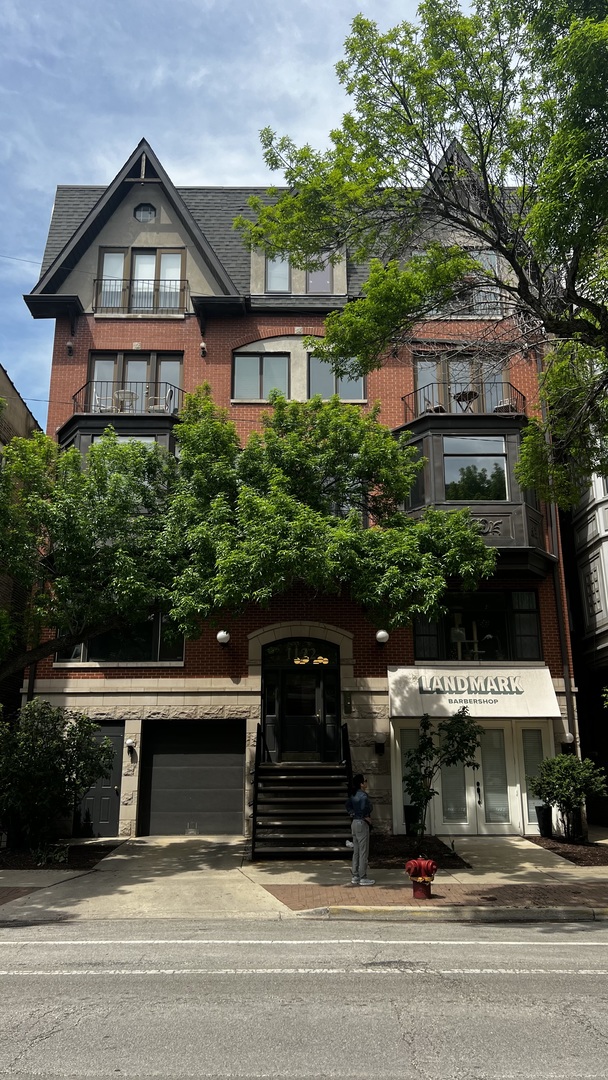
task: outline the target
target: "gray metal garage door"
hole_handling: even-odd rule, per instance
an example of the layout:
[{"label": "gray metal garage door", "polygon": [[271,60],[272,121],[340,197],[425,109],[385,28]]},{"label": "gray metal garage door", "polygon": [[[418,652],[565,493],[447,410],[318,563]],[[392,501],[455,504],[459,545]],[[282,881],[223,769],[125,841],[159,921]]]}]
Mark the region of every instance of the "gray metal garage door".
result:
[{"label": "gray metal garage door", "polygon": [[195,823],[201,835],[243,834],[245,744],[245,720],[215,721],[145,721],[143,729],[138,833],[142,835],[185,835],[190,824]]}]

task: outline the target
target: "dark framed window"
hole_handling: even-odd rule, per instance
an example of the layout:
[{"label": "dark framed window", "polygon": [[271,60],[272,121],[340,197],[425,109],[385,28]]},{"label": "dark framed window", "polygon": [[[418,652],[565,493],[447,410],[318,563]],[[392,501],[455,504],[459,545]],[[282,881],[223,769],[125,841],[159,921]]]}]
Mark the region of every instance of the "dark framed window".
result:
[{"label": "dark framed window", "polygon": [[93,353],[90,358],[89,399],[89,411],[95,412],[174,413],[181,405],[181,395],[183,356],[179,353],[149,352],[138,352]]},{"label": "dark framed window", "polygon": [[333,266],[328,262],[321,269],[310,270],[306,272],[306,291],[310,294],[331,294],[333,291]]},{"label": "dark framed window", "polygon": [[365,388],[363,376],[355,379],[337,378],[333,373],[329,364],[313,355],[308,355],[308,399],[318,395],[327,400],[336,394],[343,400],[360,401],[365,399]]},{"label": "dark framed window", "polygon": [[279,354],[235,353],[233,357],[233,400],[267,400],[272,390],[277,390],[285,396],[289,398],[289,354],[283,353]]},{"label": "dark framed window", "polygon": [[511,592],[480,592],[472,594],[448,594],[445,602],[449,613],[435,622],[418,616],[414,623],[414,644],[416,661],[496,662],[512,660],[529,661],[540,660],[542,656],[536,593],[532,590],[515,590]]},{"label": "dark framed window", "polygon": [[96,312],[151,313],[178,313],[185,311],[186,297],[185,266],[185,248],[143,248],[139,249],[117,248],[100,250],[98,275],[95,294],[95,308]]},{"label": "dark framed window", "polygon": [[155,220],[156,216],[156,209],[151,203],[139,203],[134,210],[134,218],[140,222],[145,223]]},{"label": "dark framed window", "polygon": [[495,372],[484,369],[484,365],[472,355],[460,354],[456,357],[421,353],[415,357],[415,379],[418,396],[418,412],[497,412],[505,397],[507,384],[497,380]]},{"label": "dark framed window", "polygon": [[136,663],[183,662],[184,640],[182,636],[165,616],[155,613],[143,622],[135,625],[126,630],[113,630],[94,637],[64,653],[58,652],[56,656],[56,662],[107,663]]},{"label": "dark framed window", "polygon": [[[424,504],[425,495],[424,478],[424,468],[421,468],[417,474],[408,499],[408,508],[415,508]],[[422,444],[417,442],[414,446],[417,452],[418,457],[422,457]]]},{"label": "dark framed window", "polygon": [[508,498],[506,456],[505,440],[503,436],[443,436],[445,496],[446,501],[503,501]]},{"label": "dark framed window", "polygon": [[274,258],[266,257],[266,292],[289,293],[291,290],[291,273],[289,260],[282,257],[276,257]]}]

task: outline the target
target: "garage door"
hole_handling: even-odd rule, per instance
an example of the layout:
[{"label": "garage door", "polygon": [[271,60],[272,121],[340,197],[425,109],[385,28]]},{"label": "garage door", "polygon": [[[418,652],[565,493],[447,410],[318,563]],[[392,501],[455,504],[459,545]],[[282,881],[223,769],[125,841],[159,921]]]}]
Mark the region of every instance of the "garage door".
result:
[{"label": "garage door", "polygon": [[140,809],[138,831],[140,835],[185,835],[188,828],[195,824],[200,835],[243,834],[245,745],[245,720],[199,721],[149,721],[144,722],[142,737],[142,756],[140,790]]}]

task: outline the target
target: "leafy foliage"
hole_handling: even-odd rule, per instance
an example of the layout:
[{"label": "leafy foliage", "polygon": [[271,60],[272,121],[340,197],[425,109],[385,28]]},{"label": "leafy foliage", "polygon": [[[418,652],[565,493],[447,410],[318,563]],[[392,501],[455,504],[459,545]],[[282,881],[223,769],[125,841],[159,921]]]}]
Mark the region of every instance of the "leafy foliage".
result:
[{"label": "leafy foliage", "polygon": [[537,776],[529,779],[529,787],[532,795],[543,800],[547,804],[557,807],[567,839],[573,839],[573,816],[575,811],[581,807],[590,796],[602,796],[608,793],[604,770],[598,767],[589,759],[579,759],[575,754],[561,754],[551,758],[545,759],[541,762]]},{"label": "leafy foliage", "polygon": [[467,708],[463,707],[450,717],[434,723],[426,713],[420,720],[418,746],[404,753],[405,772],[403,777],[412,803],[418,811],[418,831],[420,838],[424,835],[428,808],[432,800],[438,793],[433,785],[442,768],[460,764],[476,770],[479,766],[476,757],[483,733],[483,728],[469,717]]},{"label": "leafy foliage", "polygon": [[[265,129],[261,141],[267,166],[283,174],[285,186],[251,202],[251,215],[236,222],[248,244],[272,254],[288,255],[296,266],[314,267],[345,254],[358,261],[372,260],[364,297],[329,317],[322,353],[338,374],[367,372],[382,364],[387,354],[412,340],[417,322],[446,318],[446,301],[457,299],[467,281],[478,289],[500,289],[511,319],[477,344],[478,360],[507,365],[512,354],[547,355],[547,366],[556,368],[546,385],[547,419],[539,419],[528,443],[527,476],[539,475],[553,496],[568,501],[595,465],[594,441],[606,442],[605,400],[608,387],[608,250],[606,224],[608,217],[608,11],[603,0],[475,0],[469,8],[453,0],[426,0],[418,8],[418,24],[404,22],[384,33],[364,16],[356,16],[336,73],[353,104],[322,153]],[[552,408],[566,386],[575,398],[574,412]],[[576,354],[580,361],[569,384],[563,364]],[[574,476],[567,476],[565,457],[570,449],[577,462]],[[495,269],[478,254],[486,249],[496,254]]]},{"label": "leafy foliage", "polygon": [[[367,413],[338,401],[287,402],[276,394],[261,433],[254,433],[242,449],[228,414],[214,404],[207,387],[188,398],[176,431],[181,451],[179,465],[157,448],[136,444],[120,445],[111,434],[93,445],[84,461],[76,451],[62,452],[44,435],[11,443],[0,479],[0,558],[31,595],[27,626],[34,646],[0,666],[0,677],[31,661],[110,630],[134,629],[158,608],[170,617],[179,632],[196,638],[204,619],[239,610],[249,603],[263,604],[299,585],[327,595],[350,595],[388,626],[403,626],[414,613],[430,614],[439,610],[449,578],[469,589],[494,570],[495,559],[467,510],[448,514],[430,510],[416,521],[402,511],[422,462],[417,451],[380,424],[377,407]],[[56,639],[39,641],[44,626],[58,628]]]},{"label": "leafy foliage", "polygon": [[[35,647],[34,658],[49,654],[58,645],[74,645],[95,632],[132,623],[146,616],[153,606],[166,606],[172,569],[157,544],[176,477],[176,462],[160,449],[135,442],[120,445],[111,430],[90,448],[85,460],[76,448],[62,452],[51,439],[38,432],[28,439],[16,438],[5,449],[0,478],[0,562],[29,596],[25,633]],[[26,654],[10,655],[10,628],[5,629],[0,678],[24,666]],[[43,627],[56,627],[58,642],[40,642]]]},{"label": "leafy foliage", "polygon": [[365,415],[358,407],[342,404],[337,397],[324,404],[318,397],[306,402],[287,402],[279,395],[273,396],[273,412],[264,418],[262,433],[254,433],[241,452],[233,426],[204,389],[189,398],[176,434],[181,445],[181,480],[168,513],[162,544],[175,565],[171,615],[186,634],[196,634],[201,619],[226,610],[234,611],[251,602],[264,604],[298,585],[329,595],[349,594],[390,626],[402,626],[417,612],[426,614],[439,610],[448,579],[455,576],[467,588],[494,569],[494,554],[484,543],[467,510],[449,514],[431,510],[418,521],[406,516],[402,509],[421,464],[416,451],[378,422],[378,408]]},{"label": "leafy foliage", "polygon": [[0,722],[0,819],[12,842],[18,841],[30,848],[42,847],[56,837],[65,821],[70,825],[75,810],[85,793],[100,777],[109,775],[113,759],[113,747],[108,739],[96,740],[97,725],[84,714],[53,707],[46,701],[32,701],[21,709],[17,723],[11,726],[4,721]]}]

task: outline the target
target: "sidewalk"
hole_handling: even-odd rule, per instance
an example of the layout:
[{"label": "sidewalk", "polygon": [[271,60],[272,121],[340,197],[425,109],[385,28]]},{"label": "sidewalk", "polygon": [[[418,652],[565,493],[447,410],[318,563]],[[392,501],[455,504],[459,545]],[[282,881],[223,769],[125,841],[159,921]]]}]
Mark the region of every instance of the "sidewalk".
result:
[{"label": "sidewalk", "polygon": [[[489,921],[592,920],[608,919],[608,867],[581,868],[520,837],[481,837],[456,839],[456,849],[472,868],[440,872],[436,877],[430,900],[414,901],[410,882],[402,869],[370,871],[377,883],[365,888],[351,886],[349,861],[274,861],[250,863],[243,838],[145,837],[123,842],[91,871],[0,871],[0,924],[7,925],[106,919],[317,918]],[[592,838],[608,844],[608,829]]]},{"label": "sidewalk", "polygon": [[[562,919],[608,919],[608,866],[581,868],[520,837],[463,837],[456,840],[457,851],[472,868],[439,872],[434,881],[431,900],[413,900],[411,885],[403,870],[369,870],[376,885],[364,888],[350,885],[349,864],[331,864],[337,873],[322,863],[281,864],[280,870],[269,863],[252,865],[248,873],[291,910],[305,917],[396,919],[447,919],[479,921]],[[608,843],[608,829],[593,835],[595,841]]]}]

